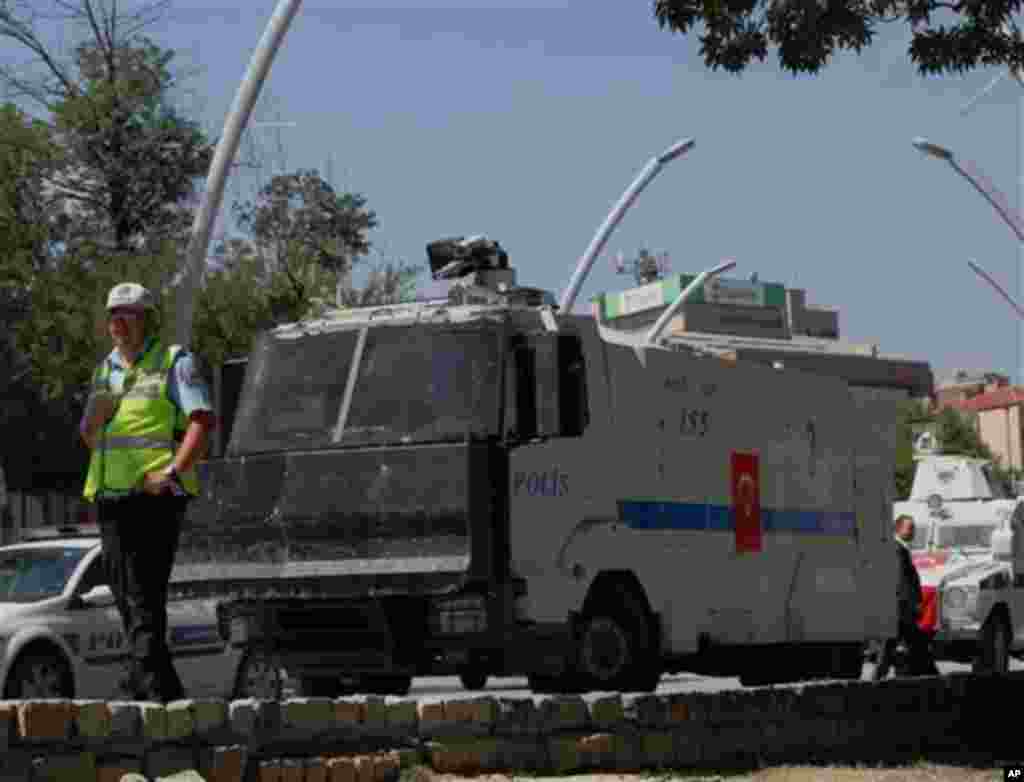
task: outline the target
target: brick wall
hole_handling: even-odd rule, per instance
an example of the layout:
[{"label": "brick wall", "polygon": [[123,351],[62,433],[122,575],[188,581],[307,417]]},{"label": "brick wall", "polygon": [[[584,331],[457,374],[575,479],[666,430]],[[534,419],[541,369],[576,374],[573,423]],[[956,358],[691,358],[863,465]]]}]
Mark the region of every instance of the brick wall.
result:
[{"label": "brick wall", "polygon": [[552,696],[538,701],[485,696],[431,703],[375,696],[336,699],[306,698],[283,701],[181,701],[169,704],[84,701],[0,701],[0,782],[118,782],[128,773],[155,780],[192,770],[209,782],[394,782],[403,767],[425,764],[440,772],[467,774],[495,770],[547,772],[648,770],[664,768],[727,768],[789,763],[893,762],[937,754],[1012,757],[1017,744],[998,704],[1016,703],[1014,692],[1024,692],[1024,673],[998,677],[960,675],[879,683],[855,682],[667,696],[613,694],[586,700],[577,696]]}]

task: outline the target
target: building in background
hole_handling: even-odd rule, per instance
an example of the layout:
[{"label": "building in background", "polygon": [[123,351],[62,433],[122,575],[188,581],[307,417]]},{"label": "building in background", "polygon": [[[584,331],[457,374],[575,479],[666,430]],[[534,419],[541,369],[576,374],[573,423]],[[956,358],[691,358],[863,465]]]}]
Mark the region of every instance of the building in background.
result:
[{"label": "building in background", "polygon": [[1003,384],[987,384],[982,391],[963,398],[955,398],[942,404],[937,403],[937,408],[950,407],[957,410],[973,422],[981,439],[1004,468],[1019,472],[1024,466],[1024,453],[1022,447],[1022,422],[1021,407],[1024,402],[1024,387],[1008,385],[1008,381]]},{"label": "building in background", "polygon": [[[672,342],[731,358],[843,377],[859,394],[892,398],[930,400],[934,390],[932,371],[927,362],[891,355],[883,355],[876,343],[858,344],[840,339],[839,311],[833,307],[809,305],[804,289],[787,289],[783,283],[758,281],[756,275],[744,280],[716,277],[706,281],[661,333]],[[604,293],[592,298],[592,312],[602,325],[622,331],[639,332],[646,331],[695,278],[696,274],[670,274],[655,281],[623,291]]]}]

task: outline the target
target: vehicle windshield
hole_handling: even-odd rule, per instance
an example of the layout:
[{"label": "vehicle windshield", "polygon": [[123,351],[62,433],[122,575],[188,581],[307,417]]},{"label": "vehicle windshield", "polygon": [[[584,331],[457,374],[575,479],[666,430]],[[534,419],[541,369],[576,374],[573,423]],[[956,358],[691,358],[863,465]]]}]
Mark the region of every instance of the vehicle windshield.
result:
[{"label": "vehicle windshield", "polygon": [[252,353],[228,452],[231,456],[279,450],[319,449],[353,445],[382,445],[439,442],[484,438],[499,434],[502,351],[499,330],[492,324],[417,326],[382,326],[369,329],[362,349],[355,385],[340,439],[336,438],[352,361],[358,340],[358,331],[351,330],[286,339],[265,334]]},{"label": "vehicle windshield", "polygon": [[11,549],[0,552],[0,602],[30,602],[56,596],[62,593],[78,564],[89,550],[81,547],[54,546]]},{"label": "vehicle windshield", "polygon": [[958,524],[956,525],[943,525],[939,527],[936,537],[936,548],[989,548],[991,544],[991,539],[996,526],[992,524]]}]

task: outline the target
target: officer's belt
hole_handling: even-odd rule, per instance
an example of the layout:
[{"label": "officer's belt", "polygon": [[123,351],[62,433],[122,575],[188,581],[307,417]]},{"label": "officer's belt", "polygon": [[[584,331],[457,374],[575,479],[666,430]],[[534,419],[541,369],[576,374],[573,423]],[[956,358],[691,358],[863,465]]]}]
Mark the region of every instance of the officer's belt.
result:
[{"label": "officer's belt", "polygon": [[175,440],[140,436],[108,436],[100,440],[99,450],[132,449],[173,449],[176,445]]}]

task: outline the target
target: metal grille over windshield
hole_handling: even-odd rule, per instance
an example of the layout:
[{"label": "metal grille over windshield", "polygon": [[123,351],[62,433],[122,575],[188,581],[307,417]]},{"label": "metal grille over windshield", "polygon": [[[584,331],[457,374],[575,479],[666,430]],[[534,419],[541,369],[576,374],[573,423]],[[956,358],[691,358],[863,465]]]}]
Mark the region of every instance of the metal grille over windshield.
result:
[{"label": "metal grille over windshield", "polygon": [[501,351],[498,333],[494,328],[468,327],[419,327],[378,327],[368,332],[349,413],[341,439],[343,445],[374,445],[461,441],[485,438],[499,433]]},{"label": "metal grille over windshield", "polygon": [[253,349],[228,455],[366,445],[393,445],[474,440],[499,435],[502,353],[498,327],[493,324],[464,326],[407,325],[369,328],[360,358],[348,414],[338,440],[338,423],[360,332],[354,330],[304,335],[294,340],[264,335]]},{"label": "metal grille over windshield", "polygon": [[346,383],[357,335],[353,330],[305,336],[298,339],[283,339],[263,334],[252,351],[228,451],[229,456],[271,451],[312,449],[329,447]]}]

